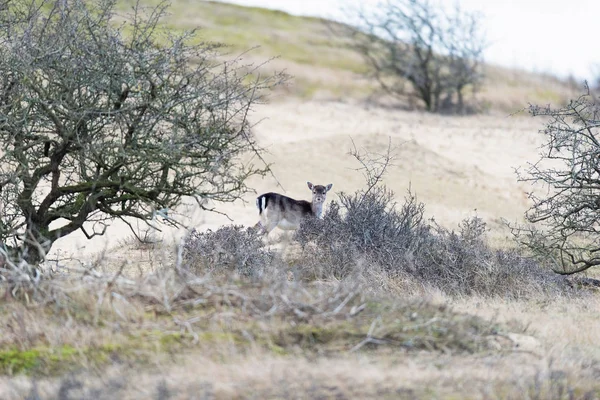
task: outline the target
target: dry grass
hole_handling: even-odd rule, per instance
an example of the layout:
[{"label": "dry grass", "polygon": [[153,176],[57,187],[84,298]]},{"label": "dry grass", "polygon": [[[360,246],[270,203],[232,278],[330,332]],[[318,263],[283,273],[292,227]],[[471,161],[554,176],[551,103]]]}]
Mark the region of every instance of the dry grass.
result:
[{"label": "dry grass", "polygon": [[47,283],[54,287],[54,302],[31,307],[15,301],[4,302],[0,309],[0,364],[4,377],[0,378],[0,399],[35,398],[223,398],[471,398],[596,398],[599,394],[596,383],[600,376],[600,357],[596,345],[600,331],[597,318],[598,299],[588,295],[511,301],[475,297],[451,298],[433,289],[425,289],[417,296],[383,293],[367,295],[359,283],[304,284],[287,281],[285,271],[269,275],[269,279],[251,282],[233,275],[217,280],[169,268],[142,278],[121,278],[89,270],[84,278],[74,273]]},{"label": "dry grass", "polygon": [[[425,355],[411,359],[405,356],[383,357],[375,360],[358,357],[339,359],[318,358],[313,360],[275,357],[261,354],[223,362],[215,362],[195,353],[182,358],[180,365],[168,367],[160,366],[144,371],[138,371],[122,366],[111,367],[101,378],[88,374],[79,374],[60,383],[52,379],[36,379],[36,391],[40,398],[54,398],[61,388],[73,398],[121,398],[125,399],[152,398],[248,399],[269,398],[303,399],[312,398],[363,398],[376,399],[454,398],[477,399],[594,399],[597,395],[592,373],[570,365],[554,368],[545,360],[533,360],[531,356],[514,353],[500,359],[493,357],[433,357]],[[20,398],[32,393],[32,381],[28,378],[17,378],[3,386],[7,399]]]},{"label": "dry grass", "polygon": [[[596,383],[600,376],[600,355],[596,347],[600,328],[595,314],[600,302],[593,292],[563,292],[530,290],[530,295],[508,299],[493,293],[450,297],[434,277],[411,288],[389,276],[383,275],[366,280],[355,274],[341,280],[304,282],[290,279],[288,261],[278,258],[262,268],[262,274],[247,274],[248,269],[262,267],[255,262],[241,266],[230,258],[200,258],[212,247],[224,246],[230,252],[240,255],[261,250],[251,246],[254,240],[239,228],[224,228],[211,234],[189,236],[194,246],[186,246],[187,256],[175,254],[151,271],[137,275],[133,264],[121,268],[109,267],[100,259],[95,267],[63,270],[44,282],[33,304],[9,299],[0,305],[0,398],[190,398],[454,398],[517,398],[546,399],[596,398],[599,394]],[[141,247],[161,259],[163,247]],[[139,251],[140,245],[124,241],[123,247]],[[188,252],[198,250],[197,258]],[[230,246],[240,247],[239,254]]]},{"label": "dry grass", "polygon": [[499,111],[503,113],[510,114],[526,109],[531,104],[538,104],[558,106],[579,95],[583,89],[583,82],[575,83],[562,80],[550,75],[537,74],[520,70],[511,69],[495,66],[487,66],[485,71],[486,77],[479,99],[492,111]]},{"label": "dry grass", "polygon": [[[139,398],[160,396],[214,398],[332,397],[393,398],[570,398],[595,398],[600,357],[597,353],[597,299],[590,296],[579,299],[562,296],[512,300],[486,299],[475,296],[452,298],[428,286],[411,285],[407,294],[407,282],[388,280],[382,303],[410,304],[417,295],[429,305],[447,307],[467,315],[477,315],[486,323],[502,326],[507,336],[496,336],[489,349],[471,354],[437,351],[411,351],[386,345],[352,354],[347,351],[367,336],[346,341],[344,351],[329,353],[303,348],[285,353],[261,339],[277,337],[282,320],[262,320],[224,306],[205,315],[202,302],[188,310],[154,314],[154,308],[162,307],[166,285],[147,290],[155,299],[151,303],[126,297],[126,301],[106,291],[100,312],[96,311],[99,299],[97,287],[79,293],[74,310],[59,316],[45,314],[54,307],[24,311],[27,330],[33,339],[11,339],[13,344],[29,348],[67,349],[68,365],[83,366],[82,372],[72,377],[82,385],[70,397],[106,397]],[[386,181],[401,195],[412,181],[419,200],[426,203],[427,216],[435,216],[438,222],[449,227],[476,211],[491,227],[490,237],[503,237],[494,218],[518,219],[526,205],[522,194],[523,188],[515,183],[511,168],[535,154],[537,124],[533,120],[487,116],[451,118],[373,108],[366,109],[346,104],[312,102],[302,103],[284,102],[259,109],[254,118],[270,117],[256,128],[261,142],[268,146],[276,175],[285,184],[288,195],[306,199],[305,180],[332,180],[336,191],[352,192],[362,185],[362,177],[351,169],[356,167],[345,153],[350,134],[358,145],[374,151],[384,151],[389,135],[400,145],[398,166],[391,168]],[[153,249],[119,240],[98,268],[111,276],[125,260],[132,264],[126,275],[136,282],[148,273],[173,264],[176,256],[169,244],[178,241],[168,229],[160,237],[165,241]],[[1,398],[21,398],[31,393],[31,376],[3,377]],[[39,398],[57,397],[57,391],[74,383],[61,376],[41,376],[36,379]],[[252,225],[257,221],[252,196],[247,196],[248,205],[238,204],[222,208],[238,223]],[[221,216],[190,215],[191,225],[214,229],[228,221]],[[195,345],[187,328],[175,323],[174,315],[181,321],[201,317],[193,326],[194,333],[208,333]],[[297,287],[313,293],[337,289],[339,282],[332,281]],[[247,296],[255,296],[240,287],[243,277],[232,275],[226,283]],[[252,182],[258,191],[275,189],[273,180]],[[127,231],[113,226],[107,247],[112,239],[130,236]],[[101,252],[107,242],[100,240],[79,242]],[[276,271],[274,281],[286,286],[287,270]],[[18,321],[2,319],[0,326],[19,327]],[[3,306],[3,319],[20,310]],[[63,249],[74,249],[79,239],[73,236]],[[254,341],[245,340],[241,327],[253,335]],[[306,162],[306,154],[311,154],[317,162]],[[323,171],[321,160],[327,160],[327,171]],[[77,357],[65,345],[76,348]],[[120,357],[111,358],[110,349]],[[93,316],[99,313],[97,326]]]},{"label": "dry grass", "polygon": [[[475,286],[457,291],[448,290],[439,273],[423,274],[421,281],[379,269],[372,248],[363,248],[363,274],[353,272],[337,279],[302,282],[288,273],[307,261],[333,263],[319,252],[300,253],[300,257],[282,258],[262,248],[255,232],[237,227],[224,227],[213,232],[190,234],[181,252],[170,251],[164,243],[144,244],[123,240],[119,252],[85,267],[70,268],[59,263],[51,280],[43,281],[37,293],[30,293],[31,305],[14,299],[0,304],[0,398],[189,398],[399,398],[522,398],[593,398],[599,395],[595,383],[600,376],[600,355],[595,347],[600,329],[594,313],[599,304],[592,292],[558,290],[538,272],[524,275],[513,265],[504,266],[514,288],[462,280],[478,267],[465,257],[450,269],[459,283]],[[487,263],[489,250],[481,241],[481,225],[465,226],[456,245]],[[425,235],[445,243],[448,233],[429,231],[408,220],[409,231],[400,234],[422,241]],[[371,207],[350,216],[361,219],[367,214],[389,219],[387,225],[399,223],[394,214],[372,212],[390,207],[375,198]],[[359,236],[381,224],[353,225],[345,229],[358,229]],[[115,263],[115,254],[129,258],[130,263]],[[153,260],[145,270],[135,259]],[[352,234],[343,232],[339,240],[352,240]],[[493,283],[494,276],[479,277]],[[394,263],[401,267],[405,263],[397,258]],[[449,260],[459,253],[448,253]]]}]

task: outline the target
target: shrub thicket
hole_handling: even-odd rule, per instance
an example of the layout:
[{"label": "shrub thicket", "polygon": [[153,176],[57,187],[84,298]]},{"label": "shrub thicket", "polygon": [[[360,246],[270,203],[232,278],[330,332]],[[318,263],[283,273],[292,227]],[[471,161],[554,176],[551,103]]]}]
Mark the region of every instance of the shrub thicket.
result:
[{"label": "shrub thicket", "polygon": [[254,277],[261,277],[266,267],[272,265],[276,258],[276,253],[265,248],[260,235],[256,230],[233,225],[231,226],[224,226],[215,231],[209,230],[205,232],[191,231],[185,241],[183,248],[183,266],[194,272],[222,272],[233,271],[243,276]]},{"label": "shrub thicket", "polygon": [[372,287],[389,287],[391,281],[410,282],[422,287],[433,287],[452,295],[466,295],[473,294],[514,298],[565,292],[568,287],[566,280],[554,274],[534,259],[526,256],[517,249],[493,249],[485,240],[486,225],[481,218],[475,216],[464,220],[457,231],[452,231],[424,218],[425,205],[409,192],[403,204],[396,204],[393,193],[384,187],[377,186],[367,192],[361,191],[351,194],[340,194],[340,200],[331,202],[323,219],[307,219],[294,236],[303,250],[285,264],[276,251],[265,248],[262,238],[255,230],[234,226],[225,226],[217,230],[202,233],[194,231],[189,235],[184,246],[184,266],[195,272],[232,271],[244,276],[256,278],[264,276],[267,269],[274,270],[292,266],[296,279],[309,280],[340,280],[350,282],[365,282]]},{"label": "shrub thicket", "polygon": [[485,240],[485,223],[478,217],[467,218],[460,224],[458,232],[452,231],[424,219],[424,206],[410,192],[401,207],[395,203],[393,194],[384,187],[376,187],[368,193],[358,192],[352,195],[341,194],[339,203],[332,201],[323,220],[307,220],[295,236],[304,250],[299,264],[313,279],[343,279],[353,273],[360,273],[368,269],[381,269],[387,278],[407,278],[419,284],[438,288],[449,294],[474,294],[518,297],[536,293],[562,291],[566,289],[566,281],[552,274],[547,268],[515,249],[493,249]]}]

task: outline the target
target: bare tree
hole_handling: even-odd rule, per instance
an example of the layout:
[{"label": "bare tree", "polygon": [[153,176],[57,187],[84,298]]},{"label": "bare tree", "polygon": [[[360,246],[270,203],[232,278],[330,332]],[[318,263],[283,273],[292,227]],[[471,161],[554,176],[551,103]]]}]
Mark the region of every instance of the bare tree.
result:
[{"label": "bare tree", "polygon": [[[374,75],[384,90],[395,96],[403,97],[409,94],[414,95],[423,102],[426,109],[433,112],[465,112],[464,90],[470,86],[474,93],[483,78],[482,60],[485,43],[481,28],[479,15],[462,10],[458,5],[451,10],[444,9],[428,0],[388,0],[380,2],[371,12],[361,9],[348,12],[354,21],[356,29],[345,29],[343,33],[352,37],[352,45],[368,62]],[[410,83],[411,91],[406,91],[405,82]]]},{"label": "bare tree", "polygon": [[562,108],[554,109],[548,107],[530,106],[530,113],[534,116],[541,116],[548,119],[545,129],[541,132],[546,139],[540,159],[531,165],[524,171],[518,171],[520,180],[534,184],[543,195],[530,194],[533,205],[526,215],[526,219],[535,226],[513,228],[513,232],[519,241],[525,244],[538,255],[552,262],[554,271],[560,274],[571,274],[583,271],[600,263],[600,103],[588,92]]},{"label": "bare tree", "polygon": [[144,10],[137,4],[128,15],[115,15],[116,0],[27,0],[7,2],[0,10],[0,137],[3,145],[0,155],[0,242],[4,259],[35,265],[40,262],[56,240],[80,229],[88,238],[103,234],[110,220],[131,218],[149,221],[158,215],[164,217],[186,197],[193,196],[200,208],[209,209],[206,200],[226,202],[234,201],[247,191],[246,178],[256,174],[264,174],[268,167],[243,161],[248,153],[260,157],[260,149],[253,138],[247,116],[252,106],[260,101],[264,91],[285,77],[279,74],[262,78],[257,70],[218,58],[217,45],[201,42],[192,31],[177,36],[160,28],[160,21],[166,10],[165,4]]}]

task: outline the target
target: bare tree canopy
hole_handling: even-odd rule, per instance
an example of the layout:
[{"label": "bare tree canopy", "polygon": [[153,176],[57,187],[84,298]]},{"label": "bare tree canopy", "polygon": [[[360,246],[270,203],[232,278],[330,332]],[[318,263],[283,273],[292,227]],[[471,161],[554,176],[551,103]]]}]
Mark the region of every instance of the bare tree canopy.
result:
[{"label": "bare tree canopy", "polygon": [[531,165],[524,171],[519,171],[519,180],[535,184],[543,195],[529,194],[534,204],[526,214],[526,219],[535,226],[527,228],[514,228],[513,232],[519,240],[540,256],[553,262],[555,272],[562,274],[571,274],[583,271],[600,263],[600,103],[588,92],[562,108],[556,109],[548,107],[530,106],[530,113],[534,116],[541,116],[548,119],[545,129],[541,132],[546,139],[540,159]]},{"label": "bare tree canopy", "polygon": [[235,62],[217,61],[217,45],[201,42],[194,32],[175,35],[161,29],[159,23],[166,10],[165,4],[144,11],[137,5],[126,15],[115,14],[116,0],[28,0],[6,2],[0,10],[0,136],[3,146],[0,156],[0,241],[5,258],[37,264],[56,240],[79,229],[89,237],[103,233],[109,220],[130,217],[147,220],[178,205],[185,196],[193,196],[203,208],[208,200],[229,202],[237,199],[248,190],[244,182],[250,176],[264,173],[268,167],[242,163],[241,157],[249,151],[259,155],[260,151],[253,138],[247,116],[252,106],[261,100],[262,90],[280,82],[281,74],[262,78],[257,72]]},{"label": "bare tree canopy", "polygon": [[[345,32],[352,37],[352,45],[368,62],[374,75],[384,90],[395,96],[412,95],[421,100],[428,111],[462,113],[466,111],[464,97],[468,87],[473,94],[481,83],[483,77],[482,60],[485,43],[481,27],[479,15],[462,10],[458,5],[450,10],[441,8],[440,4],[427,0],[385,0],[373,8],[348,11],[358,29],[350,29]],[[410,92],[405,87],[406,81],[410,84]]]}]

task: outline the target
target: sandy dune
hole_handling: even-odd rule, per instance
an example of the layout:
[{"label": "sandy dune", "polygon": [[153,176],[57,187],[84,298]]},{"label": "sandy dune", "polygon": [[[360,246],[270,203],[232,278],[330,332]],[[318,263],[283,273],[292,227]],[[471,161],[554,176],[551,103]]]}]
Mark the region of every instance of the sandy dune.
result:
[{"label": "sandy dune", "polygon": [[[277,188],[277,182],[271,177],[251,180],[251,186],[258,192],[276,190],[293,197],[308,199],[310,195],[305,182],[334,184],[332,199],[341,191],[352,192],[360,188],[364,182],[360,173],[355,171],[359,164],[347,154],[352,145],[351,137],[358,147],[375,152],[385,152],[390,136],[393,145],[397,146],[395,166],[390,168],[385,182],[401,199],[409,186],[426,205],[427,217],[433,217],[442,224],[453,227],[466,216],[473,215],[474,211],[499,233],[499,218],[512,220],[521,219],[527,203],[524,193],[526,187],[517,183],[513,168],[536,159],[541,120],[518,116],[487,116],[451,117],[333,102],[308,101],[300,102],[273,98],[270,104],[258,107],[251,118],[259,122],[254,129],[259,141],[268,150],[267,161],[273,163],[273,172],[284,188]],[[54,256],[87,256],[122,245],[132,236],[125,224],[116,223],[109,228],[107,235],[89,241],[77,232],[58,241],[52,251]],[[191,202],[177,210],[190,226],[199,229],[215,228],[230,221],[220,215],[202,212]],[[219,210],[227,213],[234,223],[246,225],[254,224],[257,218],[254,202],[255,195],[251,194],[242,202],[217,206]],[[167,228],[159,235],[170,242],[180,237],[182,232]]]}]

